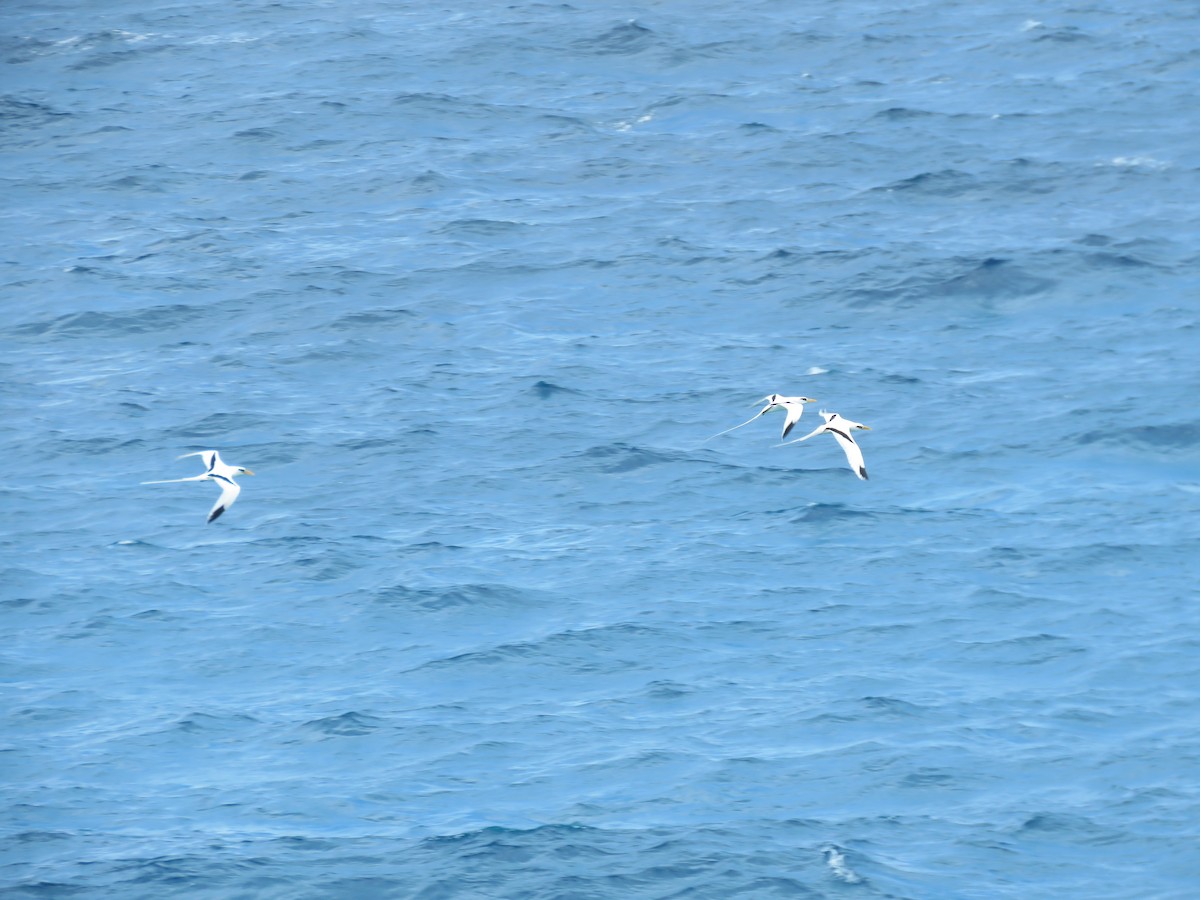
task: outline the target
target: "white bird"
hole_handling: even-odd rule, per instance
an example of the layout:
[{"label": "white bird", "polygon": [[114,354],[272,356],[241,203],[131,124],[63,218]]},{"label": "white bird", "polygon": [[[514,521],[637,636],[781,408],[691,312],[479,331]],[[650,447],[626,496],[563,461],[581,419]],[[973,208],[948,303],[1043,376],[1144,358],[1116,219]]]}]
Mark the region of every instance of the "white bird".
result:
[{"label": "white bird", "polygon": [[825,420],[823,424],[810,433],[787,444],[791,444],[806,440],[824,432],[830,433],[841,447],[851,468],[860,479],[867,480],[868,476],[861,450],[851,435],[852,430],[871,430],[869,426],[846,419],[838,414],[821,410],[820,414]]},{"label": "white bird", "polygon": [[242,489],[233,479],[238,475],[255,475],[252,470],[238,466],[232,466],[224,463],[216,450],[206,450],[180,455],[177,460],[193,456],[201,456],[207,470],[199,475],[186,478],[142,482],[142,484],[154,484],[212,480],[221,488],[221,494],[208,515],[207,522],[211,523],[223,514],[233,503]]},{"label": "white bird", "polygon": [[781,440],[789,434],[803,414],[803,404],[817,401],[812,398],[798,396],[790,397],[777,394],[772,394],[756,402],[768,404],[753,417],[745,422],[712,436],[709,440],[730,432],[746,425],[774,409],[783,409],[787,412],[781,436]]}]

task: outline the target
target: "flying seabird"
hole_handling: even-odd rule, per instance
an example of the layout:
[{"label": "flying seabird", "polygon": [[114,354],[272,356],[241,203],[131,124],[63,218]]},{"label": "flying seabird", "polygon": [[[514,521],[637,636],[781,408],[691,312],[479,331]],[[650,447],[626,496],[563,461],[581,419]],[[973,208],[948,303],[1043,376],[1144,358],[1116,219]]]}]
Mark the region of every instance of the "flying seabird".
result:
[{"label": "flying seabird", "polygon": [[152,484],[212,480],[221,488],[221,494],[208,515],[207,522],[211,523],[223,514],[233,503],[239,495],[241,488],[233,479],[238,475],[254,475],[254,471],[238,466],[232,466],[224,463],[216,450],[206,450],[180,455],[177,459],[200,455],[206,467],[206,472],[192,477],[167,480],[142,482],[142,484]]},{"label": "flying seabird", "polygon": [[871,430],[868,426],[846,419],[838,414],[821,410],[820,414],[825,420],[823,424],[810,433],[798,439],[787,443],[791,444],[806,440],[824,432],[830,433],[841,447],[851,468],[860,479],[867,480],[868,476],[861,450],[851,435],[852,429]]},{"label": "flying seabird", "polygon": [[790,433],[803,414],[803,403],[816,402],[815,399],[801,396],[791,397],[776,394],[772,394],[756,402],[768,404],[753,417],[745,422],[712,436],[709,440],[730,432],[752,422],[761,416],[774,409],[783,409],[787,412],[781,436],[781,440]]}]

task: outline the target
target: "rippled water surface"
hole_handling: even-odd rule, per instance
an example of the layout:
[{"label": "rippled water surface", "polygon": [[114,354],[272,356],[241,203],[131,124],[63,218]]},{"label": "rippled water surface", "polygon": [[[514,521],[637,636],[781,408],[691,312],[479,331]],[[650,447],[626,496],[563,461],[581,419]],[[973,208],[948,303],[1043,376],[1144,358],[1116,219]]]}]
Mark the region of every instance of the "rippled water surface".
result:
[{"label": "rippled water surface", "polygon": [[[808,3],[420,4],[369,2],[71,4],[17,0],[0,10],[4,211],[0,589],[5,626],[0,893],[29,898],[1193,898],[1200,892],[1200,641],[1195,630],[1200,500],[1197,12],[1187,4]],[[771,392],[816,397],[792,437],[812,431],[823,407],[858,421],[870,480],[857,480],[831,436],[779,448],[780,412],[723,435]],[[201,471],[180,453],[211,448],[255,473],[228,514],[206,526],[212,483],[139,484]]]}]

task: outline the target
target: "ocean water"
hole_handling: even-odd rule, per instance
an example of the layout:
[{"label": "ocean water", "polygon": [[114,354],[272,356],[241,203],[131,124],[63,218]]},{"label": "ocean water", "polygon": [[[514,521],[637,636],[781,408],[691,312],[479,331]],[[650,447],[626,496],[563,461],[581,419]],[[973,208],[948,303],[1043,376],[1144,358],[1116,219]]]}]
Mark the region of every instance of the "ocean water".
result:
[{"label": "ocean water", "polygon": [[[0,895],[17,898],[1194,898],[1200,889],[1200,638],[1196,634],[1200,490],[1198,10],[1186,3],[788,3],[783,0],[441,4],[316,0],[261,4],[15,0],[0,9],[4,159],[0,578],[4,628]],[[830,437],[780,448],[778,412],[716,439],[772,391],[816,397],[794,434],[810,432],[824,407],[872,426],[859,434],[871,480],[856,480]],[[199,472],[181,453],[212,448],[255,473],[228,514],[206,526],[212,484],[139,484]]]}]

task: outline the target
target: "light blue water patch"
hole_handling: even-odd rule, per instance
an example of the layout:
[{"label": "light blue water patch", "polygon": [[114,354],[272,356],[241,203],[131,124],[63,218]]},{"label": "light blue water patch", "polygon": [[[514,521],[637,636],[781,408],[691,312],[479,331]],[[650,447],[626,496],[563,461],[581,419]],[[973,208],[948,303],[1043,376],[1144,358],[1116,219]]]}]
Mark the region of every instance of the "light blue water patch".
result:
[{"label": "light blue water patch", "polygon": [[[815,4],[489,5],[467,11],[366,2],[250,7],[119,4],[87,13],[33,1],[5,7],[0,135],[7,158],[0,452],[8,464],[0,555],[5,652],[3,891],[15,897],[1028,897],[1189,898],[1197,892],[1197,642],[1192,632],[1200,483],[1196,394],[1195,13],[1182,8],[819,5]],[[813,396],[794,436],[812,431],[825,408],[871,426],[856,434],[871,478],[858,481],[830,435],[779,447],[780,412],[714,438],[755,413],[770,392]],[[182,453],[210,448],[257,473],[218,523],[203,522],[218,493],[213,483],[145,484],[200,472]]]}]

